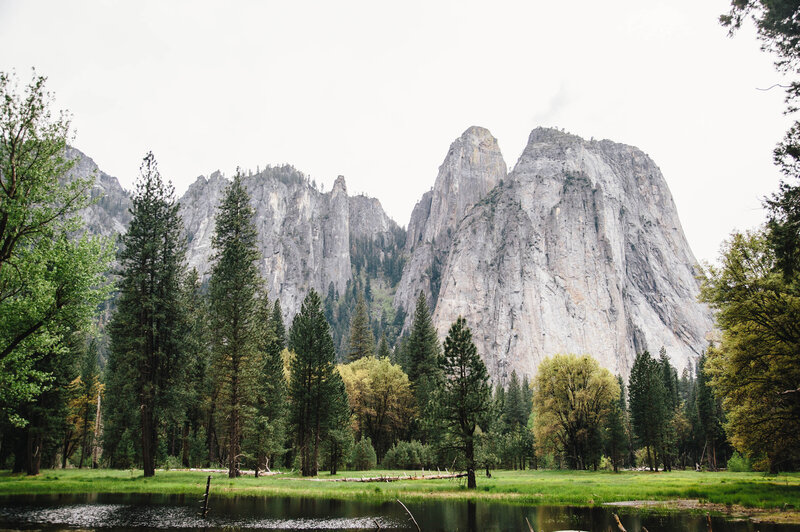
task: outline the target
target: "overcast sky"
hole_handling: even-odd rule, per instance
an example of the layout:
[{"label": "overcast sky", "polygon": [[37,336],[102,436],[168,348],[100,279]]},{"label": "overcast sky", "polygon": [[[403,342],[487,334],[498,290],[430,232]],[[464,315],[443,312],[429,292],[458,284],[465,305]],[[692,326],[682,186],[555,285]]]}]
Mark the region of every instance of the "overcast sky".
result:
[{"label": "overcast sky", "polygon": [[431,187],[450,143],[471,125],[487,126],[498,140],[511,170],[535,126],[556,126],[587,138],[606,138],[640,147],[658,163],[674,196],[686,235],[698,260],[715,260],[721,241],[734,229],[752,228],[764,220],[760,198],[776,190],[780,176],[771,161],[771,150],[787,128],[781,89],[758,91],[782,80],[748,27],[731,39],[717,22],[730,0],[534,1],[302,1],[248,2],[152,1],[0,1],[0,70],[16,69],[21,80],[27,80],[32,66],[47,77],[58,107],[72,111],[77,146],[130,190],[145,152],[153,149],[162,171],[182,193],[197,176],[219,169],[230,176],[236,168],[290,163],[329,189],[337,174],[345,175],[349,193],[376,196],[399,225],[406,225],[415,202]]}]

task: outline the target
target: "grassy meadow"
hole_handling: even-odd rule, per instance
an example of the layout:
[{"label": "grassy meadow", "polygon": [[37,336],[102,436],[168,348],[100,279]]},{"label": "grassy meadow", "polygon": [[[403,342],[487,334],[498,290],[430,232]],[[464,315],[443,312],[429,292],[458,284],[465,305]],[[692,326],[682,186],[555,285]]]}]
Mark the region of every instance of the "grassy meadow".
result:
[{"label": "grassy meadow", "polygon": [[[525,504],[568,505],[586,506],[618,501],[696,499],[703,503],[759,509],[800,509],[800,472],[767,477],[763,473],[701,472],[686,471],[665,473],[635,472],[529,471],[493,471],[493,478],[478,477],[478,490],[472,491],[465,489],[465,479],[407,480],[392,482],[320,482],[302,478],[296,475],[279,475],[256,478],[249,476],[230,480],[225,473],[212,473],[211,496],[270,496],[315,497],[382,501],[398,499],[406,501],[436,498],[479,499]],[[139,470],[94,470],[44,470],[36,477],[0,472],[0,495],[79,493],[121,493],[202,494],[208,473],[197,471],[157,471],[154,478],[145,479]],[[333,477],[326,473],[319,474],[318,479],[353,477],[396,476],[398,471],[346,471]]]}]

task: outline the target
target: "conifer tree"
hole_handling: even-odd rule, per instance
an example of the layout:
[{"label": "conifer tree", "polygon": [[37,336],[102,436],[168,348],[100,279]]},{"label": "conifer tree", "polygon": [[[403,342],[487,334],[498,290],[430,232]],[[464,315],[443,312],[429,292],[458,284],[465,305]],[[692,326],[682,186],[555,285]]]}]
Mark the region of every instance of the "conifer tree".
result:
[{"label": "conifer tree", "polygon": [[286,346],[286,334],[280,302],[280,300],[276,298],[274,304],[270,322],[273,333],[272,342],[270,348],[281,353]]},{"label": "conifer tree", "polygon": [[110,326],[111,344],[108,366],[108,392],[106,441],[111,449],[115,449],[124,433],[130,430],[131,424],[138,424],[138,447],[146,476],[154,476],[160,422],[176,407],[170,396],[172,390],[183,377],[185,358],[182,348],[181,326],[183,309],[180,303],[180,282],[184,272],[184,242],[181,222],[171,183],[164,183],[159,173],[153,153],[148,153],[143,161],[131,209],[132,219],[127,232],[121,239],[122,248],[119,254],[122,276],[118,306]]},{"label": "conifer tree", "polygon": [[375,351],[375,344],[374,337],[369,322],[368,308],[363,295],[359,295],[354,315],[351,321],[348,361],[351,362],[367,356],[372,356]]},{"label": "conifer tree", "polygon": [[481,359],[473,342],[471,333],[463,317],[459,316],[450,328],[448,335],[444,343],[444,354],[442,368],[444,377],[437,393],[439,413],[449,434],[456,440],[455,447],[463,453],[468,477],[467,488],[476,489],[475,466],[476,468],[475,453],[477,441],[476,434],[479,422],[485,419],[491,407],[491,391],[488,374],[484,363]]},{"label": "conifer tree", "polygon": [[227,459],[230,478],[238,476],[241,456],[241,441],[244,422],[243,410],[252,400],[258,345],[261,331],[259,326],[258,299],[262,281],[255,262],[261,258],[256,245],[256,232],[253,222],[253,210],[249,203],[249,196],[243,185],[241,173],[237,172],[232,183],[228,186],[218,209],[212,246],[215,252],[209,287],[211,328],[213,332],[213,354],[215,378],[221,395],[220,412],[227,425]]},{"label": "conifer tree", "polygon": [[[185,326],[186,330],[184,347],[189,360],[187,367],[186,384],[184,397],[185,411],[181,441],[181,460],[184,467],[197,466],[201,457],[197,452],[197,443],[211,431],[209,416],[209,398],[212,394],[212,387],[210,367],[211,362],[209,346],[210,340],[208,321],[207,301],[201,292],[201,286],[198,271],[193,268],[184,280],[182,291],[182,303],[186,316]],[[195,442],[195,453],[192,457],[192,442]],[[203,459],[207,458],[207,453],[203,453]]]},{"label": "conifer tree", "polygon": [[524,403],[518,377],[515,371],[512,370],[507,391],[505,395],[505,402],[503,416],[506,425],[512,430],[517,430],[520,426],[525,427],[527,420],[524,414]]},{"label": "conifer tree", "polygon": [[[438,387],[441,376],[441,353],[436,331],[433,325],[424,292],[420,292],[417,301],[411,332],[404,346],[407,371],[415,397],[418,413],[422,418],[418,424],[422,428],[427,424],[425,418],[433,392]],[[430,430],[422,430],[420,436],[424,443],[432,435]]]},{"label": "conifer tree", "polygon": [[651,357],[648,351],[636,355],[629,380],[629,405],[633,430],[639,442],[647,448],[647,456],[650,469],[655,470],[656,463],[652,452],[657,452],[661,443],[662,429],[666,417],[665,398],[666,393],[663,380],[663,375],[659,362]]},{"label": "conifer tree", "polygon": [[607,453],[611,461],[614,472],[618,472],[620,466],[627,451],[628,441],[628,435],[626,429],[625,418],[626,408],[623,382],[621,377],[617,375],[617,380],[620,390],[618,399],[612,405],[608,413],[605,425],[605,443]]},{"label": "conifer tree", "polygon": [[392,353],[389,347],[387,339],[385,334],[383,334],[379,343],[377,353],[377,358],[391,358]]},{"label": "conifer tree", "polygon": [[335,367],[335,350],[328,323],[325,318],[320,297],[313,288],[306,297],[299,312],[293,320],[289,335],[289,347],[295,354],[289,385],[290,409],[290,421],[295,431],[297,451],[300,457],[302,476],[312,476],[317,474],[320,448],[332,424],[331,397],[336,390]]},{"label": "conifer tree", "polygon": [[281,355],[283,348],[275,333],[275,326],[271,323],[274,310],[270,305],[268,299],[265,295],[259,309],[261,330],[258,353],[256,357],[255,377],[253,403],[245,424],[249,450],[255,460],[256,477],[260,470],[268,470],[274,459],[282,454],[285,434],[286,412],[286,400],[287,396]]},{"label": "conifer tree", "polygon": [[339,467],[345,463],[346,457],[350,455],[354,444],[353,432],[350,427],[351,410],[345,385],[341,376],[337,370],[331,376],[331,385],[329,425],[325,441],[326,458],[331,475],[335,475]]},{"label": "conifer tree", "polygon": [[717,470],[717,448],[721,440],[724,440],[724,432],[722,428],[721,409],[709,383],[709,379],[706,373],[706,364],[707,360],[706,353],[702,353],[698,365],[696,384],[696,403],[697,419],[705,453],[709,469]]}]

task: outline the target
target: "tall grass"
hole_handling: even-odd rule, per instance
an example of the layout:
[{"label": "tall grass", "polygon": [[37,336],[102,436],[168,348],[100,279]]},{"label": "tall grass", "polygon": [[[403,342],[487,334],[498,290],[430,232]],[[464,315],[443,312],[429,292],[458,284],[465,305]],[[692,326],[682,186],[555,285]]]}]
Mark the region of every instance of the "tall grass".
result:
[{"label": "tall grass", "polygon": [[[221,473],[212,474],[211,490],[214,496],[233,496],[237,495],[311,497],[384,501],[400,498],[405,501],[436,498],[483,499],[529,504],[570,505],[589,505],[630,500],[698,499],[704,502],[739,505],[759,508],[800,507],[800,474],[795,473],[772,476],[749,472],[673,472],[669,473],[625,472],[616,474],[607,472],[547,471],[494,471],[491,479],[478,477],[478,490],[467,490],[462,479],[402,481],[386,483],[315,482],[292,475],[231,479]],[[0,495],[76,493],[119,493],[200,494],[204,491],[207,472],[158,471],[154,478],[144,479],[141,471],[101,470],[70,470],[47,470],[35,478],[0,471]],[[398,471],[373,471],[365,472],[345,471],[335,477],[397,476]],[[333,478],[327,474],[321,474],[318,479]]]}]

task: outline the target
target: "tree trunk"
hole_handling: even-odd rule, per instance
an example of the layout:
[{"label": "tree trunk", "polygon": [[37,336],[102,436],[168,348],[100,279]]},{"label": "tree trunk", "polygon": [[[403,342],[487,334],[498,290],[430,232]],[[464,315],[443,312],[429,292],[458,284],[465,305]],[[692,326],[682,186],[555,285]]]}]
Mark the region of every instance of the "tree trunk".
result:
[{"label": "tree trunk", "polygon": [[472,437],[469,437],[466,442],[465,450],[468,479],[468,489],[475,489],[477,486],[476,481],[474,457],[474,443]]},{"label": "tree trunk", "polygon": [[142,442],[142,454],[144,477],[153,477],[155,472],[154,462],[153,433],[153,425],[152,412],[146,400],[145,400],[141,406]]},{"label": "tree trunk", "polygon": [[187,421],[184,425],[182,433],[182,445],[181,454],[182,456],[181,461],[183,466],[187,468],[190,466],[189,459],[189,439],[190,429],[189,424]]},{"label": "tree trunk", "polygon": [[41,435],[36,435],[29,429],[27,432],[26,459],[26,469],[27,475],[32,476],[38,475],[40,471],[41,455],[41,449],[42,439]]},{"label": "tree trunk", "polygon": [[97,406],[95,424],[93,443],[92,462],[92,468],[97,470],[98,466],[98,455],[100,443],[99,436],[100,432],[101,416],[101,395],[98,390],[97,401]]}]

